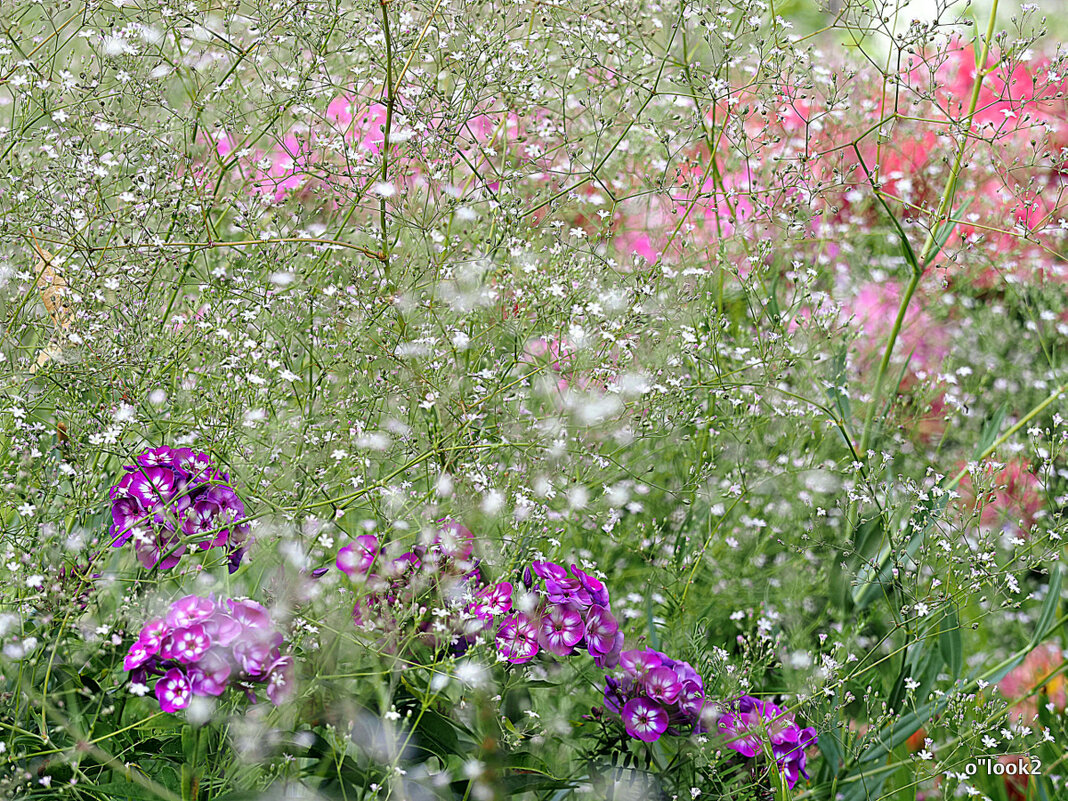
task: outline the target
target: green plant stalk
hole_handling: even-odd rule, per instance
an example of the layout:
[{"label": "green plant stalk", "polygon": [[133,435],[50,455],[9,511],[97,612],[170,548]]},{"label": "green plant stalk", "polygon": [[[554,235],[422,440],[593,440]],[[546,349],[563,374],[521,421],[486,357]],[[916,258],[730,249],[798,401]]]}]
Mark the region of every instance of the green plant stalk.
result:
[{"label": "green plant stalk", "polygon": [[[965,149],[977,107],[983,79],[987,73],[986,66],[990,43],[993,37],[998,7],[998,0],[994,0],[991,8],[967,111],[964,122],[964,130],[949,177],[940,199],[936,212],[935,225],[928,233],[903,295],[881,360],[877,370],[873,394],[867,410],[859,446],[856,450],[865,463],[877,412],[880,408],[886,376],[897,340],[900,334],[912,298],[916,291],[926,267],[937,251],[937,224],[939,220],[948,220],[964,159]],[[850,504],[847,515],[847,532],[855,531],[859,512],[858,501]]]},{"label": "green plant stalk", "polygon": [[963,165],[965,149],[977,107],[983,79],[987,73],[986,66],[991,41],[993,37],[999,0],[994,0],[988,18],[988,22],[963,128],[963,133],[949,177],[936,211],[935,226],[929,230],[918,260],[918,264],[902,297],[896,318],[877,372],[874,393],[866,417],[859,449],[863,457],[871,441],[871,433],[876,413],[879,408],[887,370],[911,300],[917,288],[923,273],[936,252],[937,237],[936,232],[938,221],[947,220],[955,197],[958,181]]}]

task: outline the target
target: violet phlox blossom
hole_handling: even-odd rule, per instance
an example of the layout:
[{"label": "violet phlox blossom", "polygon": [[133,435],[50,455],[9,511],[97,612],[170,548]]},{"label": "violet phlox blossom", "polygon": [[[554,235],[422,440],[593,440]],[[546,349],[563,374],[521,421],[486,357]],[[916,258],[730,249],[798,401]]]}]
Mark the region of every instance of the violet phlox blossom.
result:
[{"label": "violet phlox blossom", "polygon": [[752,758],[764,751],[764,745],[769,746],[779,769],[786,779],[792,789],[800,776],[809,777],[806,771],[806,749],[817,742],[817,734],[813,727],[801,728],[796,722],[793,713],[784,710],[774,703],[746,695],[739,698],[720,714],[716,724],[717,731],[726,737],[726,745],[746,758]]},{"label": "violet phlox blossom", "polygon": [[621,716],[628,736],[648,742],[656,741],[662,734],[681,734],[700,730],[701,716],[706,704],[702,678],[688,662],[672,659],[663,653],[648,649],[623,651],[618,658],[622,676],[607,675],[604,696],[606,708]]},{"label": "violet phlox blossom", "polygon": [[214,597],[188,595],[172,603],[166,615],[146,622],[122,664],[133,682],[144,683],[152,676],[160,676],[155,685],[155,694],[164,712],[174,712],[188,707],[193,696],[221,696],[230,684],[244,689],[250,698],[255,699],[254,685],[265,684],[267,698],[277,707],[292,694],[293,686],[293,661],[291,655],[282,655],[283,634],[275,629],[269,613],[262,605],[248,599],[231,599],[217,603]]},{"label": "violet phlox blossom", "polygon": [[578,651],[586,650],[600,667],[612,667],[617,664],[623,643],[623,634],[610,609],[609,594],[603,582],[572,564],[570,570],[551,562],[535,561],[524,573],[524,585],[539,597],[536,607],[532,612],[513,611],[512,584],[504,583],[480,592],[473,608],[477,616],[499,619],[496,638],[499,655],[508,661],[517,664],[528,662],[542,650],[559,657],[569,656]]},{"label": "violet phlox blossom", "polygon": [[186,448],[163,447],[147,450],[135,457],[135,464],[124,467],[126,472],[109,492],[112,505],[111,545],[119,548],[132,538],[136,556],[144,567],[168,569],[176,566],[191,542],[204,550],[219,547],[227,549],[230,573],[237,569],[246,547],[250,528],[243,503],[229,483],[229,475],[212,468],[208,455]]},{"label": "violet phlox blossom", "polygon": [[396,632],[398,641],[415,632],[418,639],[433,646],[447,645],[463,650],[468,644],[465,624],[471,616],[465,608],[482,582],[477,560],[474,556],[474,534],[458,523],[448,519],[439,521],[439,527],[421,543],[396,556],[388,553],[374,534],[360,535],[338,552],[336,565],[352,582],[361,586],[363,593],[353,610],[354,623],[358,626]]}]

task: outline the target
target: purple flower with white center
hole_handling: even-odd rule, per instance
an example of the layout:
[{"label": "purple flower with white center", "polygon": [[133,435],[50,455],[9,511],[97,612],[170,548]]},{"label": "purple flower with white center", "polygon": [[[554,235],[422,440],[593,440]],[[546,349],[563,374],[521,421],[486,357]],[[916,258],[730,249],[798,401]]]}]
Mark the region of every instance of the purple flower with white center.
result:
[{"label": "purple flower with white center", "polygon": [[246,629],[238,639],[232,644],[232,652],[243,672],[251,676],[259,676],[264,675],[269,665],[280,656],[278,646],[282,644],[283,639],[280,633],[267,630]]},{"label": "purple flower with white center", "polygon": [[121,547],[132,538],[138,561],[147,568],[168,569],[177,565],[188,550],[188,544],[195,542],[204,550],[216,547],[227,548],[230,571],[236,570],[246,547],[249,531],[243,503],[229,484],[229,477],[212,469],[206,454],[194,454],[190,448],[177,449],[162,447],[147,450],[135,457],[134,464],[126,467],[126,472],[109,491],[112,507],[112,525],[110,531],[113,547]]},{"label": "purple flower with white center", "polygon": [[623,649],[625,639],[622,631],[617,631],[615,641],[612,649],[605,653],[596,653],[591,651],[595,665],[601,668],[615,668],[619,663],[620,655]]},{"label": "purple flower with white center", "polygon": [[627,734],[633,737],[646,742],[652,742],[656,740],[667,730],[669,718],[667,713],[662,706],[647,698],[638,697],[627,701],[622,710],[622,716]]},{"label": "purple flower with white center", "polygon": [[172,712],[189,706],[189,695],[220,696],[231,684],[237,684],[255,701],[254,687],[256,683],[265,683],[268,699],[277,705],[286,695],[282,686],[293,686],[293,661],[291,656],[281,654],[280,647],[284,640],[282,633],[275,630],[268,612],[261,604],[245,599],[231,599],[217,604],[214,599],[191,595],[174,601],[165,617],[147,621],[123,662],[133,681],[143,682],[153,674],[164,674],[156,685],[156,694],[164,711]]},{"label": "purple flower with white center", "polygon": [[203,622],[204,628],[211,636],[213,643],[224,647],[228,646],[239,636],[243,629],[242,624],[232,617],[221,610],[217,609],[215,613]]},{"label": "purple flower with white center", "polygon": [[550,580],[561,581],[567,578],[567,569],[552,562],[534,561],[531,566],[535,575],[544,580]]},{"label": "purple flower with white center", "polygon": [[345,546],[339,550],[336,561],[336,566],[350,578],[366,576],[372,566],[379,552],[379,540],[373,535],[360,535],[350,544]]},{"label": "purple flower with white center", "polygon": [[650,649],[640,651],[636,650],[623,651],[620,657],[620,664],[628,674],[641,678],[650,671],[662,665],[661,654]]},{"label": "purple flower with white center", "polygon": [[231,616],[243,626],[255,628],[270,628],[271,624],[270,614],[267,609],[257,602],[246,599],[232,599],[227,602],[231,612]]},{"label": "purple flower with white center", "polygon": [[580,570],[576,565],[572,564],[571,569],[572,574],[578,579],[584,589],[591,599],[592,603],[601,606],[607,606],[609,603],[609,595],[606,586],[597,578]]},{"label": "purple flower with white center", "polygon": [[589,593],[578,579],[572,578],[566,578],[562,580],[545,579],[545,593],[551,604],[566,604],[578,606],[585,608],[589,607],[593,602]]},{"label": "purple flower with white center", "polygon": [[496,637],[496,642],[499,653],[508,661],[514,664],[520,664],[530,661],[539,652],[538,635],[538,626],[526,613],[520,612],[509,615],[502,623],[498,630]]},{"label": "purple flower with white center", "polygon": [[703,690],[699,683],[692,681],[684,681],[681,685],[681,690],[677,699],[680,710],[687,716],[693,719],[697,720],[705,704],[705,698]]},{"label": "purple flower with white center", "polygon": [[618,639],[619,627],[618,622],[608,609],[598,604],[590,607],[586,615],[585,630],[589,652],[594,656],[608,654],[614,649]]},{"label": "purple flower with white center", "polygon": [[539,645],[557,656],[566,656],[572,653],[575,645],[583,639],[585,629],[581,610],[577,607],[554,605],[548,607],[542,615],[539,626]]},{"label": "purple flower with white center", "polygon": [[[603,582],[572,564],[570,576],[567,568],[551,562],[536,561],[523,571],[523,583],[542,597],[537,612],[540,617],[540,644],[542,648],[559,656],[569,655],[575,650],[587,650],[599,667],[615,667],[623,647],[623,635],[615,618],[610,611],[608,591]],[[566,636],[558,624],[566,619],[569,623]],[[580,639],[569,645],[578,631],[582,633]],[[579,617],[578,622],[573,619],[575,612]]]},{"label": "purple flower with white center", "polygon": [[444,519],[439,522],[440,527],[435,538],[436,549],[444,556],[449,559],[459,561],[469,560],[473,554],[474,542],[474,534],[456,520]]},{"label": "purple flower with white center", "polygon": [[161,709],[166,712],[174,712],[188,707],[192,692],[188,679],[182,671],[176,668],[171,668],[157,682],[155,686],[155,693],[160,703]]},{"label": "purple flower with white center", "polygon": [[119,534],[115,542],[119,545],[124,544],[131,536],[135,527],[144,523],[150,518],[150,513],[143,509],[137,500],[131,497],[119,497],[113,501],[112,514],[113,524],[112,529],[113,533],[117,530]]},{"label": "purple flower with white center", "polygon": [[279,706],[291,697],[294,689],[293,670],[293,658],[287,655],[274,661],[268,668],[266,681],[267,685],[266,693],[269,699],[275,706]]},{"label": "purple flower with white center", "polygon": [[805,749],[816,743],[818,739],[814,728],[799,728],[792,713],[784,710],[770,701],[763,701],[751,696],[742,696],[720,715],[716,723],[716,730],[725,737],[725,745],[748,759],[764,753],[764,743],[769,744],[777,765],[792,789],[800,776],[809,777],[805,771],[806,763]]},{"label": "purple flower with white center", "polygon": [[135,472],[133,481],[130,487],[131,498],[136,500],[146,510],[150,510],[160,504],[164,504],[172,498],[175,490],[175,472],[167,467],[142,467]]},{"label": "purple flower with white center", "polygon": [[204,538],[211,536],[213,539],[216,527],[216,519],[219,515],[220,509],[217,505],[205,500],[200,500],[190,508],[186,510],[182,517],[182,531],[186,536],[199,540],[202,548],[211,547],[211,543]]},{"label": "purple flower with white center", "polygon": [[157,618],[149,621],[142,627],[139,638],[140,641],[145,643],[152,649],[152,653],[156,652],[160,646],[164,637],[170,632],[170,627],[163,618]]},{"label": "purple flower with white center", "polygon": [[216,606],[213,599],[192,595],[187,595],[173,603],[165,619],[166,624],[170,629],[183,628],[208,618],[215,612]]},{"label": "purple flower with white center", "polygon": [[471,606],[471,611],[479,618],[484,620],[508,614],[512,608],[512,601],[513,585],[507,581],[488,587],[484,587],[476,593],[476,599]]},{"label": "purple flower with white center", "polygon": [[389,579],[396,581],[402,581],[412,576],[418,572],[422,566],[422,560],[417,552],[408,552],[394,559],[386,565],[384,571]]},{"label": "purple flower with white center", "polygon": [[165,446],[160,448],[150,449],[135,457],[136,464],[146,468],[175,463],[181,464],[192,456],[192,450],[187,448],[173,449]]},{"label": "purple flower with white center", "polygon": [[644,688],[650,698],[665,704],[671,704],[676,701],[682,689],[682,683],[673,669],[666,667],[658,667],[647,672],[643,679]]},{"label": "purple flower with white center", "polygon": [[[651,649],[624,651],[618,656],[622,677],[607,675],[604,696],[605,706],[609,711],[622,715],[627,735],[649,741],[654,740],[670,728],[670,734],[680,733],[684,730],[701,731],[701,713],[704,708],[703,684],[699,675],[688,663],[672,659],[666,655]],[[628,722],[628,708],[632,713]]]},{"label": "purple flower with white center", "polygon": [[177,630],[171,634],[170,651],[174,658],[185,664],[194,663],[206,654],[212,643],[211,639],[203,625],[195,624],[188,627]]},{"label": "purple flower with white center", "polygon": [[126,671],[130,671],[140,667],[149,661],[155,654],[158,651],[159,645],[152,646],[151,644],[139,639],[130,649],[124,660],[123,666]]}]

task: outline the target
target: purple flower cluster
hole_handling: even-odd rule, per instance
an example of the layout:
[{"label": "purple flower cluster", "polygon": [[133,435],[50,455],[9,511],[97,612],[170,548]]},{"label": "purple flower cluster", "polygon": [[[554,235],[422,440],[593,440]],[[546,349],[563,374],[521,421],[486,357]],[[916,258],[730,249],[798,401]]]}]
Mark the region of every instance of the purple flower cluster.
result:
[{"label": "purple flower cluster", "polygon": [[525,612],[516,608],[515,587],[510,581],[486,585],[473,556],[474,534],[455,521],[442,521],[441,527],[429,546],[418,546],[398,557],[386,558],[377,536],[363,534],[338,551],[336,565],[351,579],[364,585],[365,593],[352,611],[356,625],[373,625],[382,630],[413,630],[399,621],[402,614],[436,605],[438,609],[425,614],[426,620],[415,622],[420,639],[436,646],[446,642],[455,651],[463,651],[482,633],[492,630],[500,656],[515,664],[527,663],[543,650],[561,658],[585,650],[601,668],[617,665],[624,637],[610,609],[609,594],[603,582],[572,565],[570,570],[550,562],[535,562],[524,574],[524,584],[537,595],[534,608]]},{"label": "purple flower cluster", "polygon": [[651,649],[623,651],[619,659],[623,677],[607,676],[604,696],[606,707],[622,717],[626,732],[629,736],[648,742],[656,741],[664,733],[677,734],[700,729],[701,713],[706,706],[702,678],[689,663],[672,659],[660,652]]},{"label": "purple flower cluster", "polygon": [[802,774],[807,780],[805,750],[817,742],[817,734],[813,727],[802,728],[796,723],[793,713],[785,711],[775,704],[746,695],[736,700],[720,715],[716,724],[717,730],[727,737],[727,746],[749,759],[763,752],[765,742],[769,744],[777,764],[791,789]]},{"label": "purple flower cluster", "polygon": [[395,557],[387,555],[376,536],[369,534],[359,536],[338,551],[336,566],[351,580],[361,585],[364,592],[352,611],[356,626],[375,628],[383,637],[380,646],[387,648],[399,647],[399,642],[414,632],[415,640],[434,647],[445,645],[462,648],[467,644],[462,599],[469,596],[481,581],[477,560],[473,557],[474,534],[455,521],[444,520],[430,543],[417,545],[408,551]]},{"label": "purple flower cluster", "polygon": [[129,671],[131,680],[143,684],[153,675],[160,676],[155,685],[155,693],[164,712],[173,712],[188,707],[192,696],[220,696],[230,684],[243,688],[251,699],[255,700],[254,684],[266,684],[266,696],[277,706],[288,697],[293,688],[293,662],[291,656],[280,654],[284,636],[274,628],[267,609],[254,601],[229,599],[223,604],[210,597],[188,595],[174,602],[165,616],[146,622],[124,660],[124,668]]},{"label": "purple flower cluster", "polygon": [[498,651],[507,661],[517,664],[527,663],[543,650],[562,658],[585,649],[599,667],[614,667],[622,650],[624,636],[610,608],[609,592],[603,582],[572,564],[570,571],[556,563],[535,561],[523,574],[524,585],[538,594],[539,602],[533,611],[513,610],[512,584],[504,583],[481,589],[471,610],[487,624],[501,617],[495,636]]},{"label": "purple flower cluster", "polygon": [[137,558],[144,567],[167,569],[176,566],[190,541],[205,550],[216,547],[228,547],[230,573],[236,570],[243,555],[249,530],[244,505],[229,483],[228,475],[212,469],[207,454],[194,452],[188,448],[165,447],[146,450],[135,458],[135,464],[125,467],[126,473],[110,490],[113,523],[110,530],[113,547],[120,547],[132,538]]}]

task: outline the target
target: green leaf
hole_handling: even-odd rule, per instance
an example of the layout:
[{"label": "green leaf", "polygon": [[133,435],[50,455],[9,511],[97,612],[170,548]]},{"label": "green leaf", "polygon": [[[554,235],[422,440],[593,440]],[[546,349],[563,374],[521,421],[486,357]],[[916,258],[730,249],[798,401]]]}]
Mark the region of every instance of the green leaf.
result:
[{"label": "green leaf", "polygon": [[416,740],[415,745],[423,748],[444,759],[450,756],[467,756],[466,750],[460,748],[460,742],[456,724],[451,720],[431,709],[425,709],[419,719],[419,723],[415,727]]},{"label": "green leaf", "polygon": [[1033,648],[1046,639],[1050,631],[1057,609],[1061,594],[1062,578],[1062,566],[1058,563],[1051,571],[1047,592],[1043,605],[1036,623],[1031,642]]},{"label": "green leaf", "polygon": [[998,436],[1008,410],[1008,403],[1003,403],[989,420],[985,423],[973,454],[973,460],[978,460],[987,449],[994,443]]},{"label": "green leaf", "polygon": [[954,680],[960,676],[963,666],[963,652],[960,623],[957,611],[954,606],[948,607],[942,620],[941,631],[939,637],[939,648],[943,660],[948,667]]},{"label": "green leaf", "polygon": [[132,782],[108,782],[108,783],[93,785],[91,789],[96,794],[115,801],[159,801],[159,795]]}]

